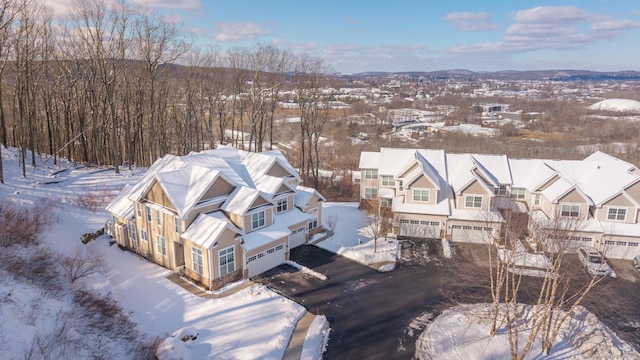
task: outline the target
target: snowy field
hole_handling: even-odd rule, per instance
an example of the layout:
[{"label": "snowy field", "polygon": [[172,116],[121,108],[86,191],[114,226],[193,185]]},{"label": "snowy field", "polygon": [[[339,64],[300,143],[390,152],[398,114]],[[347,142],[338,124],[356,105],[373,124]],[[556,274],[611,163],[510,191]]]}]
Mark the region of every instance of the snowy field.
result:
[{"label": "snowy field", "polygon": [[[170,272],[116,246],[109,246],[109,237],[104,235],[84,246],[80,243],[80,235],[94,232],[103,226],[108,215],[104,209],[105,202],[126,184],[136,182],[144,171],[123,169],[119,176],[112,170],[79,166],[67,162],[55,167],[50,159],[42,164],[43,158],[38,158],[38,165],[35,169],[27,165],[27,179],[22,177],[15,149],[2,149],[5,185],[0,185],[0,200],[21,206],[29,206],[50,199],[58,206],[49,210],[57,212],[59,221],[43,234],[42,243],[49,246],[57,257],[76,249],[94,254],[104,260],[103,271],[70,285],[62,285],[54,291],[44,290],[30,282],[22,281],[0,269],[0,352],[4,359],[28,358],[27,354],[34,354],[32,358],[64,358],[72,354],[77,358],[91,358],[95,356],[113,359],[130,359],[135,358],[121,341],[131,340],[87,330],[87,326],[74,319],[63,321],[77,314],[73,292],[76,288],[90,289],[100,296],[114,297],[135,322],[140,340],[165,337],[182,328],[195,327],[199,333],[198,338],[187,345],[192,359],[281,359],[297,321],[306,312],[302,306],[278,295],[261,285],[254,285],[228,297],[216,299],[206,299],[195,296],[165,278]],[[85,193],[96,192],[105,198],[95,211],[76,205]],[[62,349],[54,341],[62,330],[73,340],[68,348]],[[69,328],[61,329],[61,324]]]}]

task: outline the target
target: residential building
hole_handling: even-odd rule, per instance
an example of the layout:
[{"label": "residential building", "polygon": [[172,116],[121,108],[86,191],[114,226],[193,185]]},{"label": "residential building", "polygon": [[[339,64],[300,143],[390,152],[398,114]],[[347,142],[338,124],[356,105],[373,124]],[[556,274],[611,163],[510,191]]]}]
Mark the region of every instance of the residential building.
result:
[{"label": "residential building", "polygon": [[322,231],[322,204],[325,199],[315,190],[300,185],[301,180],[296,171],[278,150],[252,154],[229,146],[178,157],[168,155],[156,161],[137,184],[127,187],[107,206],[110,216],[106,229],[119,245],[171,270],[180,271],[192,279],[211,289],[218,288],[231,281],[257,275],[288,260],[290,249],[305,243],[311,235]]},{"label": "residential building", "polygon": [[[582,245],[592,246],[602,251],[610,258],[632,259],[640,253],[640,171],[636,166],[599,151],[581,160],[511,159],[504,155],[450,154],[442,150],[428,150],[381,148],[379,152],[363,152],[360,159],[361,179],[360,199],[378,199],[380,205],[390,207],[397,220],[396,230],[400,237],[447,238],[454,242],[475,242],[484,243],[508,236],[504,216],[506,212],[522,214],[530,235],[547,242],[554,236],[576,248]],[[574,225],[572,231],[561,234],[551,232],[560,220]]]}]

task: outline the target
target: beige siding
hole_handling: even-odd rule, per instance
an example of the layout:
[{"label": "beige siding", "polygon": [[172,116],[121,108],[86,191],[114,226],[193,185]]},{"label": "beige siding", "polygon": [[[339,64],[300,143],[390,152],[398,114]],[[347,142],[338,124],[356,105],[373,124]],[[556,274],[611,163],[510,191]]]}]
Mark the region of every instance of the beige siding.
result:
[{"label": "beige siding", "polygon": [[578,190],[575,189],[570,192],[561,198],[560,197],[559,202],[568,203],[582,204],[586,204],[587,203],[586,199],[582,196]]},{"label": "beige siding", "polygon": [[283,238],[272,241],[264,245],[247,251],[246,257],[249,257],[256,254],[274,247],[281,244],[284,245],[285,249],[289,248],[287,247],[288,242],[288,237],[283,237]]},{"label": "beige siding", "polygon": [[283,178],[282,177],[292,176],[294,174],[291,174],[285,169],[277,162],[274,162],[274,163],[267,173],[267,175]]},{"label": "beige siding", "polygon": [[150,190],[145,197],[145,199],[153,203],[161,205],[175,211],[175,206],[171,202],[158,182],[154,180],[154,183]]},{"label": "beige siding", "polygon": [[603,205],[602,208],[598,209],[597,210],[596,218],[601,221],[612,221],[607,219],[609,210],[611,208],[622,208],[626,209],[626,214],[625,223],[636,223],[636,209],[633,203],[624,195],[620,194]]},{"label": "beige siding", "polygon": [[283,184],[282,184],[276,192],[275,194],[277,195],[282,194],[288,192],[292,191],[291,190],[290,188]]},{"label": "beige siding", "polygon": [[253,209],[266,204],[270,204],[268,201],[261,196],[258,196],[254,202],[250,207],[250,209]]},{"label": "beige siding", "polygon": [[[207,285],[210,279],[210,270],[209,272],[211,262],[209,256],[210,254],[208,249],[199,246],[188,240],[184,240],[185,266],[188,276],[195,280]],[[198,248],[202,250],[203,262],[203,274],[201,275],[196,273],[193,269],[192,251],[192,247]]]},{"label": "beige siding", "polygon": [[[244,216],[244,225],[245,223],[244,231],[246,232],[250,232],[252,231],[251,226],[252,228],[252,214],[258,212],[257,210],[256,212],[252,212]],[[271,225],[273,221],[273,211],[274,213],[273,207],[270,207],[265,209],[265,227]]]},{"label": "beige siding", "polygon": [[229,218],[234,225],[241,229],[244,229],[244,223],[243,218],[241,215],[232,213],[228,213],[230,214],[226,214],[230,217]]},{"label": "beige siding", "polygon": [[[476,180],[474,180],[471,185],[466,188],[463,192],[461,196],[459,196],[456,202],[457,209],[474,210],[488,210],[490,203],[491,199],[491,195],[485,187]],[[466,200],[466,196],[482,196],[482,206],[479,208],[466,207],[465,204]]]},{"label": "beige siding", "polygon": [[432,188],[436,188],[436,187],[433,183],[426,175],[422,174],[414,181],[410,184],[405,184],[404,183],[405,187],[416,188],[426,188],[430,189]]},{"label": "beige siding", "polygon": [[234,190],[234,186],[230,184],[226,181],[220,177],[218,177],[205,193],[200,200],[201,201],[211,199],[222,196],[231,194],[230,193]]}]

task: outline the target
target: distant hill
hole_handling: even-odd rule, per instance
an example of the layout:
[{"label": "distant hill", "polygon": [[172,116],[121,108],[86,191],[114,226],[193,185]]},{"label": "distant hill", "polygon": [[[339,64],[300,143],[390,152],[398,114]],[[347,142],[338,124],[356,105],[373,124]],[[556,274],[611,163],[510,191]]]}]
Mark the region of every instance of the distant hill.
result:
[{"label": "distant hill", "polygon": [[593,81],[616,80],[640,80],[640,71],[631,70],[614,72],[601,72],[585,70],[573,70],[569,69],[561,70],[531,70],[527,71],[507,70],[491,72],[476,72],[465,69],[452,69],[427,72],[366,72],[347,75],[343,75],[343,77],[361,78],[368,77],[390,77],[429,78],[433,78],[482,79],[528,80],[578,81]]}]

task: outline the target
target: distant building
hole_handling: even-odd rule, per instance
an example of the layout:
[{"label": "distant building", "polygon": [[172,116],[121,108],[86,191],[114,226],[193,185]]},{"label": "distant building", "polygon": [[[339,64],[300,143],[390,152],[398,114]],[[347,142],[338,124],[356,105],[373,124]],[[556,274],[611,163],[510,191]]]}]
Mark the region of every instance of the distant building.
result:
[{"label": "distant building", "polygon": [[[582,245],[592,246],[602,251],[610,258],[631,259],[640,254],[640,168],[602,152],[596,152],[583,160],[511,159],[504,155],[450,154],[442,150],[426,150],[381,148],[379,152],[362,152],[359,166],[361,170],[360,200],[377,199],[381,205],[390,207],[398,222],[396,231],[400,237],[446,238],[454,242],[472,242],[485,243],[505,236],[503,211],[510,211],[521,215],[528,225],[530,233],[542,240],[562,240],[575,249]],[[575,224],[575,228],[568,232],[551,231],[558,222]]]}]

